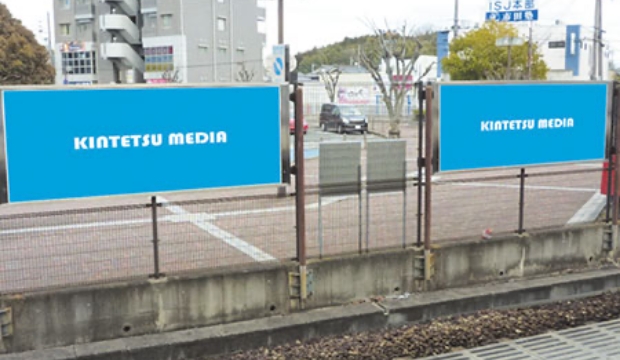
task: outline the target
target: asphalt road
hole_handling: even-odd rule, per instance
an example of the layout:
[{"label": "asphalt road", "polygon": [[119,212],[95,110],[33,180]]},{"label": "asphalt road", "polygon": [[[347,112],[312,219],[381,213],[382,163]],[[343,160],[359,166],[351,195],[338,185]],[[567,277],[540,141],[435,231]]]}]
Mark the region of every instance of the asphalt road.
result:
[{"label": "asphalt road", "polygon": [[[150,199],[142,195],[99,199],[73,200],[35,204],[17,204],[0,207],[0,293],[132,278],[143,278],[154,272],[152,210],[146,206]],[[172,274],[201,269],[278,261],[295,258],[295,205],[293,197],[277,198],[273,186],[247,189],[227,189],[167,194],[159,194],[159,201],[165,205],[157,210],[161,273]],[[411,183],[406,193],[373,194],[369,197],[347,196],[322,198],[320,225],[317,195],[307,195],[307,239],[308,255],[314,257],[363,250],[414,244],[417,240],[417,189]],[[436,177],[433,193],[433,241],[445,241],[466,237],[479,237],[484,229],[491,228],[496,234],[512,232],[518,227],[519,186],[516,169],[478,173],[469,173]],[[586,204],[600,203],[601,196],[597,196],[601,175],[600,170],[584,173],[528,178],[526,185],[525,228],[529,229],[564,225],[587,218]],[[316,149],[321,141],[365,141],[362,135],[341,135],[311,130],[306,138],[306,150]],[[595,164],[537,168],[533,172],[598,170],[601,166]],[[306,159],[307,183],[311,185],[318,182],[318,159],[310,154]],[[411,127],[402,134],[410,140],[409,170],[414,172],[416,135]],[[481,179],[505,174],[512,178],[492,181]],[[368,134],[367,141],[378,138]]]}]

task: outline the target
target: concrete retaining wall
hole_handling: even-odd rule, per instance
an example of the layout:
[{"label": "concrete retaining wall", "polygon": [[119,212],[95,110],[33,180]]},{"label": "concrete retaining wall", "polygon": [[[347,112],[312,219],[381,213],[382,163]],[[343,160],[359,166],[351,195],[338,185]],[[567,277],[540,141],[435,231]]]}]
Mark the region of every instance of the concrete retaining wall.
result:
[{"label": "concrete retaining wall", "polygon": [[[0,306],[12,308],[14,334],[3,339],[2,344],[7,352],[19,352],[95,342],[125,337],[221,324],[292,313],[289,291],[289,273],[297,270],[294,263],[207,273],[190,277],[178,277],[155,281],[146,281],[23,295],[0,298]],[[425,286],[434,290],[477,284],[509,278],[539,275],[569,269],[581,269],[598,266],[609,255],[602,251],[603,226],[586,226],[557,231],[540,232],[529,236],[448,244],[435,248],[436,268],[434,279]],[[314,292],[306,304],[308,309],[339,305],[374,296],[419,291],[421,282],[414,280],[414,249],[389,251],[312,262],[307,266],[314,273]]]}]

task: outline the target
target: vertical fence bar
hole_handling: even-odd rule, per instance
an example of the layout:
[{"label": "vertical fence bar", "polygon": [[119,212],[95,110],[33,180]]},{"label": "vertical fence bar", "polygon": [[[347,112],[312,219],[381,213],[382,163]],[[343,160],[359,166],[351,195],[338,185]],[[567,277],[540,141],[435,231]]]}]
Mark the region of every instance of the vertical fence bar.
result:
[{"label": "vertical fence bar", "polygon": [[[615,146],[614,153],[616,157],[616,161],[614,163],[614,168],[618,170],[618,157],[620,152],[618,148],[618,141],[620,141],[620,124],[618,124],[618,116],[620,116],[620,88],[618,88],[618,83],[614,82],[613,86],[614,86],[613,92],[614,94],[612,103],[615,105],[612,111],[612,120],[616,125],[615,137],[614,142]],[[618,226],[618,220],[620,209],[618,208],[620,204],[618,201],[620,198],[618,194],[618,190],[620,190],[620,177],[616,173],[614,184],[613,183],[614,194],[613,199],[614,203],[613,224]]]},{"label": "vertical fence bar", "polygon": [[406,161],[404,161],[403,166],[403,183],[404,181],[403,188],[403,226],[402,243],[403,249],[407,247],[406,239],[407,233],[407,165]]},{"label": "vertical fence bar", "polygon": [[425,193],[424,197],[425,205],[425,230],[424,247],[426,251],[431,251],[432,223],[432,185],[433,163],[433,116],[432,112],[433,90],[429,85],[426,90],[426,110],[425,153]]},{"label": "vertical fence bar", "polygon": [[418,248],[422,246],[422,203],[423,199],[422,184],[422,171],[424,164],[423,154],[424,124],[424,87],[422,82],[418,82],[418,100],[419,104],[418,115],[418,148],[417,171],[417,244]]},{"label": "vertical fence bar", "polygon": [[518,230],[518,234],[522,234],[525,232],[524,227],[524,216],[525,194],[525,179],[526,177],[525,168],[521,168],[519,177],[520,179],[520,183],[519,192],[520,190],[519,199],[519,207]]},{"label": "vertical fence bar", "polygon": [[150,204],[152,216],[153,245],[154,265],[154,274],[150,277],[157,279],[163,276],[160,272],[160,261],[159,248],[158,225],[158,221],[157,210],[159,205],[157,202],[157,197],[153,196],[151,199],[151,204]]},{"label": "vertical fence bar", "polygon": [[306,266],[306,243],[305,192],[304,139],[303,110],[304,105],[303,96],[303,89],[296,86],[295,91],[295,153],[296,179],[295,183],[296,189],[296,226],[297,248],[297,259],[301,266]]},{"label": "vertical fence bar", "polygon": [[[615,110],[612,104],[612,112],[611,127],[609,136],[610,142],[607,157],[607,176],[605,180],[607,189],[606,202],[606,216],[605,220],[608,224],[612,219],[612,208],[614,201],[612,193],[613,180],[613,174],[617,168],[615,165],[616,163],[616,159],[614,159],[616,150],[616,141],[615,131],[617,124],[614,114]],[[613,100],[616,97],[612,97]]]},{"label": "vertical fence bar", "polygon": [[[359,233],[358,246],[359,254],[363,254],[363,206],[362,201],[363,197],[362,193],[363,189],[362,187],[362,183],[361,164],[358,168],[358,215],[359,215],[358,219]],[[366,205],[366,244],[368,244],[369,228],[368,230],[369,223],[368,200],[368,194],[367,196]],[[367,195],[368,193],[368,189],[365,190]]]},{"label": "vertical fence bar", "polygon": [[318,232],[319,254],[319,258],[322,259],[323,255],[323,232],[322,211],[322,196],[320,191],[319,190],[318,201]]}]

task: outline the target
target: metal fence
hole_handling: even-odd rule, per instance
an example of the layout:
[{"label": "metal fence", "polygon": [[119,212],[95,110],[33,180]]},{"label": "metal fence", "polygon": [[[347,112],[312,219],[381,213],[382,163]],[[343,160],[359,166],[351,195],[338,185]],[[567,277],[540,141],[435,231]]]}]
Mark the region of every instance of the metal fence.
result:
[{"label": "metal fence", "polygon": [[[587,222],[608,221],[618,213],[613,207],[618,198],[600,194],[601,185],[611,185],[611,175],[602,164],[578,164],[526,169],[523,173],[515,168],[434,176],[429,184],[419,179],[418,128],[416,124],[403,124],[401,135],[407,141],[403,188],[399,190],[390,182],[368,183],[368,145],[361,135],[346,140],[362,142],[359,174],[348,185],[354,190],[334,195],[319,186],[319,158],[309,158],[303,161],[304,183],[298,193],[289,185],[284,197],[274,189],[215,190],[201,195],[203,199],[185,200],[189,195],[171,196],[172,200],[156,197],[138,204],[28,213],[28,207],[4,208],[0,220],[0,294],[157,277],[229,267],[244,267],[310,258],[371,252],[379,249],[421,246],[429,223],[432,242],[451,241],[466,238],[483,238],[553,228],[558,229]],[[423,184],[430,192],[425,196],[420,196]],[[387,163],[394,160],[386,156],[383,160]],[[430,215],[423,212],[425,208],[432,210]]]},{"label": "metal fence", "polygon": [[[8,215],[0,216],[0,291],[7,293],[171,275],[208,269],[270,263],[297,258],[295,197],[274,195],[252,195],[177,202],[156,199],[151,203],[77,210]],[[435,179],[433,189],[433,241],[480,238],[484,230],[491,229],[494,235],[568,226],[595,219],[577,215],[582,207],[598,198],[599,213],[604,217],[605,197],[597,192],[604,174],[601,167],[550,170],[527,173],[522,200],[519,174],[477,175]],[[360,193],[343,196],[322,197],[320,206],[317,186],[310,184],[305,195],[306,233],[306,251],[309,258],[369,252],[378,249],[416,246],[421,240],[417,235],[424,230],[418,214],[417,177],[407,177],[407,192],[387,192],[367,195],[367,182],[361,181]]]},{"label": "metal fence", "polygon": [[[380,124],[388,120],[388,111],[382,99],[382,95],[374,83],[361,82],[342,82],[337,85],[335,103],[356,106],[365,115],[369,118],[370,124],[374,121]],[[318,126],[318,118],[323,104],[330,102],[326,89],[322,83],[309,83],[304,85],[304,115],[309,124]],[[406,97],[402,111],[402,115],[405,120],[409,120],[413,118],[418,108],[417,95],[417,89],[414,87],[405,95]]]}]

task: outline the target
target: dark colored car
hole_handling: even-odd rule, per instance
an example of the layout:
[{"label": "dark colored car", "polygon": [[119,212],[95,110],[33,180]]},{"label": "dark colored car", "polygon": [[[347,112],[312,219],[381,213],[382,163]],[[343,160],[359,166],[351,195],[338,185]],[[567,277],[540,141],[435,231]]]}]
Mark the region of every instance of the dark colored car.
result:
[{"label": "dark colored car", "polygon": [[359,132],[363,134],[368,131],[368,121],[366,116],[356,107],[351,105],[333,104],[323,104],[321,109],[320,118],[320,125],[323,131],[335,131],[339,133]]}]

